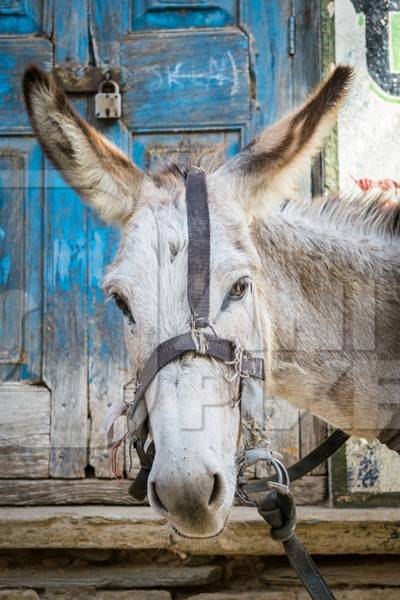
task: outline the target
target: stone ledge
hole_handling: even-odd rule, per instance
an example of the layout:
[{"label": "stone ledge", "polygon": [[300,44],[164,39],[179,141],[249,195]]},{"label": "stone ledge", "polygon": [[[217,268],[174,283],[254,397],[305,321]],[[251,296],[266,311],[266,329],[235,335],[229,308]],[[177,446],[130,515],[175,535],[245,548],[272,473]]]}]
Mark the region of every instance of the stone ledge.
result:
[{"label": "stone ledge", "polygon": [[102,568],[74,567],[67,569],[63,567],[45,567],[38,565],[19,567],[0,568],[0,588],[15,588],[19,587],[41,589],[54,588],[62,589],[67,587],[80,589],[89,588],[110,588],[114,589],[135,588],[141,589],[162,587],[163,588],[193,587],[204,586],[214,584],[220,580],[222,573],[220,566],[208,565],[194,567],[156,564],[156,565],[125,566],[119,565],[102,565]]},{"label": "stone ledge", "polygon": [[[169,525],[148,507],[124,507],[81,506],[77,507],[52,507],[0,508],[0,549],[33,548],[163,549],[196,555],[279,555],[283,553],[281,545],[271,539],[265,524],[254,508],[237,507],[233,509],[225,531],[218,537],[202,540],[185,539],[174,534]],[[331,509],[319,507],[299,507],[297,533],[311,553],[324,555],[339,554],[400,554],[400,508],[346,509]]]}]

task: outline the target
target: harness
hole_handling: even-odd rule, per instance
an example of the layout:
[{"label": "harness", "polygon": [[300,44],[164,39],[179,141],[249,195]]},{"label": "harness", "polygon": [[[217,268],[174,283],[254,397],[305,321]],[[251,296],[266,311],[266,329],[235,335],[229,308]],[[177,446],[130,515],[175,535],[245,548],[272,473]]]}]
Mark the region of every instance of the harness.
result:
[{"label": "harness", "polygon": [[[271,527],[271,536],[282,543],[290,563],[313,600],[334,600],[334,596],[305,548],[295,535],[296,515],[294,499],[289,488],[289,483],[301,477],[323,462],[344,444],[349,436],[341,430],[334,431],[323,443],[297,463],[286,469],[270,449],[266,430],[265,401],[264,392],[265,368],[262,350],[250,351],[243,349],[238,341],[218,337],[210,323],[210,225],[206,179],[203,169],[192,167],[186,174],[186,200],[189,241],[188,254],[187,294],[191,315],[188,331],[162,342],[151,354],[138,376],[133,401],[113,404],[106,417],[105,428],[109,445],[112,445],[113,425],[117,417],[126,415],[131,446],[135,449],[139,457],[141,467],[137,476],[130,486],[129,492],[135,499],[143,501],[147,494],[147,481],[154,459],[156,450],[153,441],[146,447],[148,436],[148,413],[145,398],[146,391],[158,373],[169,363],[190,352],[211,358],[233,372],[228,381],[236,381],[234,403],[240,403],[241,422],[245,453],[238,459],[237,496],[247,505],[257,507],[260,514]],[[245,469],[261,460],[276,472],[272,477],[250,481],[245,477]],[[262,349],[258,318],[255,311],[252,348]],[[399,443],[398,426],[392,436]],[[390,435],[386,443],[393,441]],[[124,438],[112,447],[116,448]],[[257,493],[256,500],[250,496]]]}]

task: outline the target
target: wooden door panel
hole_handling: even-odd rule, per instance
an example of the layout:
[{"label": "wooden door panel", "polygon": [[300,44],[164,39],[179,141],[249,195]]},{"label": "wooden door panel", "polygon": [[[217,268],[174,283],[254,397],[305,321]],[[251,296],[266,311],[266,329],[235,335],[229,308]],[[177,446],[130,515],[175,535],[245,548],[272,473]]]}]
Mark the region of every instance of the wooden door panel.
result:
[{"label": "wooden door panel", "polygon": [[87,459],[86,453],[87,437],[87,324],[88,320],[87,297],[87,210],[78,196],[63,181],[58,171],[48,166],[46,170],[46,187],[44,233],[44,281],[43,376],[44,380],[52,392],[51,437],[52,444],[50,474],[55,477],[83,477]]},{"label": "wooden door panel", "polygon": [[[88,285],[88,375],[89,411],[89,450],[88,463],[97,477],[113,477],[111,466],[111,452],[106,448],[103,426],[107,408],[114,402],[120,402],[124,400],[125,387],[131,379],[125,344],[122,315],[113,302],[108,301],[102,290],[102,283],[107,267],[112,261],[117,249],[120,237],[118,228],[102,223],[95,213],[89,209],[87,217]],[[130,150],[130,134],[121,122],[111,123],[103,121],[96,126],[129,156]],[[125,433],[125,421],[121,419],[115,424],[115,434],[116,440]],[[122,450],[118,456],[118,468],[122,471],[124,467],[124,456]]]},{"label": "wooden door panel", "polygon": [[[89,0],[90,22],[90,33],[95,63],[114,67],[119,65],[120,42],[130,30],[130,8],[131,0],[106,1],[102,0]],[[107,26],[103,26],[106,22]]]},{"label": "wooden door panel", "polygon": [[37,143],[33,139],[21,138],[0,138],[0,337],[0,378],[10,381],[23,379],[32,382],[40,382],[41,375],[42,337],[41,339],[42,275],[41,271],[42,257],[41,237],[42,233],[42,173],[41,168],[42,154]]},{"label": "wooden door panel", "polygon": [[49,8],[49,2],[45,0],[0,0],[0,34],[15,35],[19,35],[46,32],[48,24]]},{"label": "wooden door panel", "polygon": [[237,0],[220,0],[213,2],[205,0],[132,0],[132,30],[165,29],[187,28],[200,27],[204,28],[211,27],[220,27],[234,24],[237,19]]},{"label": "wooden door panel", "polygon": [[[124,398],[124,387],[130,380],[121,313],[113,302],[107,301],[102,290],[102,281],[107,267],[113,259],[119,240],[119,231],[115,228],[105,225],[99,221],[95,214],[88,214],[88,270],[89,276],[88,291],[88,369],[89,417],[89,450],[88,463],[97,477],[112,477],[111,454],[105,445],[104,422],[107,409],[114,402],[121,402]],[[115,425],[115,438],[123,437],[125,431],[125,423],[121,418]],[[118,468],[122,471],[124,467],[123,451],[118,455]]]},{"label": "wooden door panel", "polygon": [[23,195],[24,187],[21,178],[23,176],[24,156],[5,147],[0,154],[0,222],[4,224],[7,220],[7,230],[1,228],[0,241],[0,281],[2,285],[2,293],[0,297],[0,363],[18,364],[22,361],[23,343],[22,329],[24,308],[23,253],[24,244],[23,217]]},{"label": "wooden door panel", "polygon": [[[24,70],[29,63],[34,62],[46,70],[51,70],[52,62],[52,44],[46,39],[28,37],[30,38],[6,38],[0,39],[1,70],[0,75],[0,108],[1,112],[0,127],[0,134],[11,134],[32,133],[22,98],[21,81]],[[0,14],[0,23],[2,22]]]},{"label": "wooden door panel", "polygon": [[38,478],[49,477],[50,424],[50,392],[46,388],[19,384],[4,384],[0,388],[0,478]]},{"label": "wooden door panel", "polygon": [[83,68],[89,63],[89,33],[88,10],[87,0],[74,0],[68,4],[55,0],[53,7],[53,25],[52,39],[54,46],[54,57],[55,65],[61,64],[70,69],[76,70],[78,76],[83,73]]},{"label": "wooden door panel", "polygon": [[[295,61],[303,58],[290,57],[288,51],[288,23],[291,12],[291,3],[272,0],[264,0],[260,10],[260,2],[242,0],[240,4],[240,27],[251,36],[250,61],[251,91],[251,114],[245,130],[244,144],[249,142],[265,127],[275,122],[293,108],[293,93],[296,83],[293,79],[293,66]],[[306,30],[303,35],[310,35]]]},{"label": "wooden door panel", "polygon": [[[88,297],[87,209],[79,197],[63,180],[60,173],[46,162],[45,181],[44,252],[43,377],[52,394],[51,425],[51,445],[50,474],[54,477],[83,477],[87,463],[88,403],[87,371],[88,355],[87,347]],[[80,98],[74,101],[75,108],[86,117],[87,110],[86,98]]]},{"label": "wooden door panel", "polygon": [[146,169],[156,169],[164,159],[174,161],[180,164],[188,164],[190,160],[193,156],[209,149],[221,147],[225,147],[227,156],[232,156],[236,154],[241,144],[241,133],[238,129],[237,131],[205,132],[197,132],[167,133],[163,134],[155,133],[146,133],[134,135],[132,147],[132,157],[135,163]]},{"label": "wooden door panel", "polygon": [[131,130],[143,129],[156,130],[191,127],[201,128],[213,126],[228,127],[233,124],[241,124],[247,122],[250,113],[249,72],[249,53],[247,37],[238,30],[205,32],[153,33],[136,35],[123,42],[121,49],[121,63],[124,70],[125,87],[124,102],[124,121]]}]

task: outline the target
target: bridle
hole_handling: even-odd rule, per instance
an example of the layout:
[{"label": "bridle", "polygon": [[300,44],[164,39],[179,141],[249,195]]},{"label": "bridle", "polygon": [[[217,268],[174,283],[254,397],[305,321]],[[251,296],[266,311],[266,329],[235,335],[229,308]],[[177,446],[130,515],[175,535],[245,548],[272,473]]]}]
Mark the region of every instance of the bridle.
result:
[{"label": "bridle", "polygon": [[[294,534],[296,519],[295,504],[288,483],[301,477],[323,462],[344,444],[349,436],[341,430],[334,431],[323,443],[297,463],[287,469],[271,450],[266,430],[264,384],[266,374],[264,360],[260,352],[251,352],[242,348],[239,341],[222,338],[216,334],[210,322],[210,224],[206,178],[203,169],[192,167],[185,173],[188,234],[188,257],[187,294],[191,316],[187,332],[176,336],[160,343],[150,356],[138,375],[132,401],[113,404],[106,417],[105,432],[112,447],[113,426],[116,418],[122,415],[127,415],[129,441],[139,456],[141,469],[128,490],[136,500],[144,500],[147,494],[147,482],[156,451],[153,441],[146,446],[148,438],[148,413],[145,399],[146,391],[156,376],[166,365],[188,353],[205,356],[221,363],[233,371],[230,381],[235,379],[237,383],[234,401],[240,406],[244,452],[238,459],[237,496],[247,505],[258,507],[259,513],[270,524],[272,537],[282,543],[289,560],[313,600],[334,600],[334,596],[299,539]],[[262,460],[276,472],[270,477],[249,482],[245,476],[246,468]],[[397,428],[386,442],[400,441]],[[254,500],[249,494],[264,494]],[[113,447],[118,447],[125,436]]]},{"label": "bridle", "polygon": [[[243,349],[240,342],[219,337],[210,323],[210,223],[205,173],[202,169],[193,167],[186,174],[186,196],[188,239],[187,295],[191,314],[187,332],[164,341],[157,346],[144,365],[137,378],[134,398],[126,410],[130,443],[139,456],[141,471],[130,487],[130,493],[137,499],[144,499],[147,492],[147,479],[155,454],[155,448],[153,443],[145,450],[148,433],[148,416],[145,398],[147,389],[156,376],[166,365],[188,353],[192,353],[212,358],[233,372],[229,380],[236,380],[234,403],[240,403],[242,416],[252,423],[252,428],[246,427],[244,438],[246,451],[256,449],[254,438],[257,431],[257,447],[266,437],[264,432],[265,426],[263,390],[263,383],[265,378],[264,359]],[[254,394],[254,386],[259,394]],[[251,393],[247,393],[247,388],[251,388]]]}]

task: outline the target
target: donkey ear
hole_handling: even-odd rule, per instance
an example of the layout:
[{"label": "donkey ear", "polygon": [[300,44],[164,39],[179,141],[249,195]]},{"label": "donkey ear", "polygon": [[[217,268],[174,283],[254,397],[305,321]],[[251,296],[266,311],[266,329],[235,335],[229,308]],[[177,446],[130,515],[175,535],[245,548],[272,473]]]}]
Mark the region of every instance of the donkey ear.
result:
[{"label": "donkey ear", "polygon": [[265,131],[239,154],[225,164],[224,169],[234,176],[246,203],[251,203],[252,210],[257,210],[257,199],[260,203],[268,189],[269,197],[285,198],[291,195],[297,179],[309,167],[311,159],[320,151],[325,138],[336,121],[338,112],[345,99],[353,74],[351,67],[345,66],[338,66],[327,79],[320,84],[308,100],[298,109]]},{"label": "donkey ear", "polygon": [[30,66],[25,72],[23,79],[23,90],[25,102],[34,132],[45,152],[50,159],[61,172],[64,178],[90,205],[96,209],[105,221],[121,222],[132,213],[137,200],[140,189],[147,178],[124,154],[78,115],[69,103],[64,92],[56,85],[53,79],[35,66]]}]

